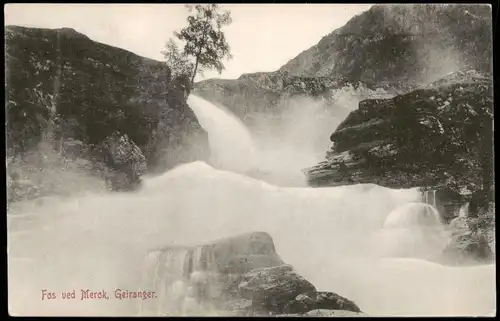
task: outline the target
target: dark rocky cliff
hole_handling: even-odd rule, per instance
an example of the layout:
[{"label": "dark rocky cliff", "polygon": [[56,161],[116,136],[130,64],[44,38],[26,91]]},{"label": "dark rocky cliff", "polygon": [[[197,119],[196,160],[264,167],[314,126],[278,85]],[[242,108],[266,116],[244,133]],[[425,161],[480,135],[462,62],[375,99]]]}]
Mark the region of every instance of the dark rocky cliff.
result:
[{"label": "dark rocky cliff", "polygon": [[186,104],[186,95],[190,90],[183,79],[171,79],[170,72],[163,63],[138,56],[125,50],[96,42],[72,29],[44,29],[7,26],[5,30],[6,72],[6,110],[7,154],[11,157],[24,155],[45,140],[61,153],[61,147],[67,139],[79,141],[92,156],[86,154],[85,158],[106,162],[100,147],[106,139],[117,133],[127,136],[144,154],[150,171],[162,171],[180,163],[207,158],[209,152],[207,134],[200,126],[193,112]]},{"label": "dark rocky cliff", "polygon": [[[438,82],[432,85],[389,99],[371,99],[360,102],[358,109],[350,113],[330,137],[333,145],[327,156],[326,161],[308,170],[310,181],[312,185],[331,185],[368,182],[395,188],[435,185],[447,178],[441,174],[445,168],[450,175],[461,173],[465,176],[471,176],[471,181],[463,183],[473,190],[481,185],[480,164],[481,157],[492,158],[491,139],[487,143],[485,139],[492,135],[493,105],[493,96],[492,79],[472,75],[472,73],[459,73],[468,79],[454,79],[444,83]],[[490,175],[491,182],[492,164],[485,164]]]}]

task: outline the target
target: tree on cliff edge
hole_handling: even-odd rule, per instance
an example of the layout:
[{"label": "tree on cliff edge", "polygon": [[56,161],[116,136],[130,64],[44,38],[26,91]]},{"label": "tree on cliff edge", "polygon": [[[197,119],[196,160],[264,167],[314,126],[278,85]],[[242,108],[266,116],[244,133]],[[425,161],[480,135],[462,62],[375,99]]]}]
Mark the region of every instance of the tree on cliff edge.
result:
[{"label": "tree on cliff edge", "polygon": [[191,14],[187,17],[188,25],[179,32],[173,34],[185,45],[181,51],[174,40],[170,39],[166,46],[165,50],[162,52],[166,59],[167,64],[172,70],[173,76],[189,74],[192,84],[197,74],[201,74],[205,69],[215,69],[220,73],[226,68],[222,62],[225,59],[231,59],[230,47],[227,42],[222,28],[232,23],[231,15],[229,11],[220,11],[218,4],[209,4],[203,5],[198,4],[194,5],[185,5]]}]

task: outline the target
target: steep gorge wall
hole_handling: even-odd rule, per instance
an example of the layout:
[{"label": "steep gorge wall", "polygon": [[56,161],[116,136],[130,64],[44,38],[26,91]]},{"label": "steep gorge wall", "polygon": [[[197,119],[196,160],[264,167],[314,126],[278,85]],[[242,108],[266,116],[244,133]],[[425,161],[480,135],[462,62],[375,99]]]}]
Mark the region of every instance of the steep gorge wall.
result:
[{"label": "steep gorge wall", "polygon": [[25,155],[45,140],[59,152],[62,142],[75,139],[83,144],[87,152],[86,158],[104,161],[105,156],[99,148],[106,139],[116,133],[127,135],[145,156],[151,171],[163,171],[180,163],[208,158],[208,135],[200,126],[193,112],[186,104],[186,95],[190,90],[183,79],[171,79],[170,72],[163,63],[138,56],[125,50],[96,42],[72,29],[45,29],[7,26],[5,30],[6,70],[6,119],[7,155],[11,157]]}]

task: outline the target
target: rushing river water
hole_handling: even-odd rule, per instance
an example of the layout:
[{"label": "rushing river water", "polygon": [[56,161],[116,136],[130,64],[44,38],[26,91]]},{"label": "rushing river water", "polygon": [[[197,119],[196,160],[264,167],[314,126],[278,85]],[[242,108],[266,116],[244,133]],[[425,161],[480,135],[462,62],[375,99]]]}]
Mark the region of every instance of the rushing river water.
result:
[{"label": "rushing river water", "polygon": [[[321,290],[335,292],[356,302],[364,312],[372,316],[487,315],[496,312],[495,265],[459,267],[445,266],[429,261],[447,242],[448,238],[432,206],[418,203],[421,195],[416,189],[396,190],[373,185],[360,185],[326,188],[279,187],[238,173],[258,164],[258,152],[245,128],[216,107],[197,96],[188,101],[211,137],[211,146],[218,160],[218,170],[202,162],[184,164],[159,176],[147,178],[139,191],[128,193],[89,193],[83,196],[64,198],[55,197],[17,203],[9,206],[8,223],[9,311],[17,315],[136,315],[140,313],[138,301],[117,298],[116,289],[123,291],[146,290],[142,278],[142,267],[148,251],[161,247],[175,245],[192,245],[253,231],[266,231],[273,237],[278,255]],[[82,290],[107,291],[110,300],[80,300]],[[77,300],[63,300],[60,293],[74,290]],[[231,160],[240,164],[224,171],[224,165],[230,165]],[[227,141],[240,142],[237,152]],[[49,301],[47,293],[56,293],[57,298]],[[244,151],[250,149],[250,157],[246,159]]]}]

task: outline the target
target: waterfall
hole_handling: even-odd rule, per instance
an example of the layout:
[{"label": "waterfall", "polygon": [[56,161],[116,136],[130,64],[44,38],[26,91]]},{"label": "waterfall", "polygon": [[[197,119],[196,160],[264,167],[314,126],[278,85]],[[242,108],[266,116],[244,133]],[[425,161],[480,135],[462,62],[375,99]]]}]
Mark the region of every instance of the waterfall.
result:
[{"label": "waterfall", "polygon": [[251,135],[247,128],[234,116],[203,99],[194,95],[190,95],[187,100],[188,105],[195,113],[201,126],[208,132],[212,157],[211,161],[217,167],[221,169],[244,173],[255,169],[257,160],[255,149]]},{"label": "waterfall", "polygon": [[459,212],[458,218],[459,217],[466,218],[468,214],[468,212],[469,202],[466,203],[460,207]]},{"label": "waterfall", "polygon": [[182,303],[186,296],[189,274],[186,274],[188,269],[187,262],[189,259],[188,250],[183,248],[171,248],[173,249],[153,251],[147,254],[144,261],[142,284],[143,288],[154,290],[157,294],[157,300],[141,300],[139,307],[139,315],[152,315],[156,316],[175,315],[182,315],[181,311]]},{"label": "waterfall", "polygon": [[[435,208],[437,208],[436,191],[436,189],[432,189],[434,190],[427,190],[422,192],[423,203],[432,205]],[[432,192],[432,197],[428,197],[430,196],[430,192]],[[433,200],[430,200],[431,199]]]},{"label": "waterfall", "polygon": [[146,255],[142,281],[143,288],[154,289],[158,294],[158,299],[153,301],[142,301],[139,308],[139,315],[144,316],[188,315],[184,308],[186,301],[190,309],[204,309],[200,300],[203,298],[198,297],[200,289],[210,286],[210,282],[211,272],[217,271],[216,262],[213,251],[202,246],[189,249],[187,248],[169,248],[151,252]]},{"label": "waterfall", "polygon": [[202,253],[203,247],[199,246],[194,249],[192,257],[192,271],[195,272],[202,271],[204,267],[203,266],[202,257]]}]

